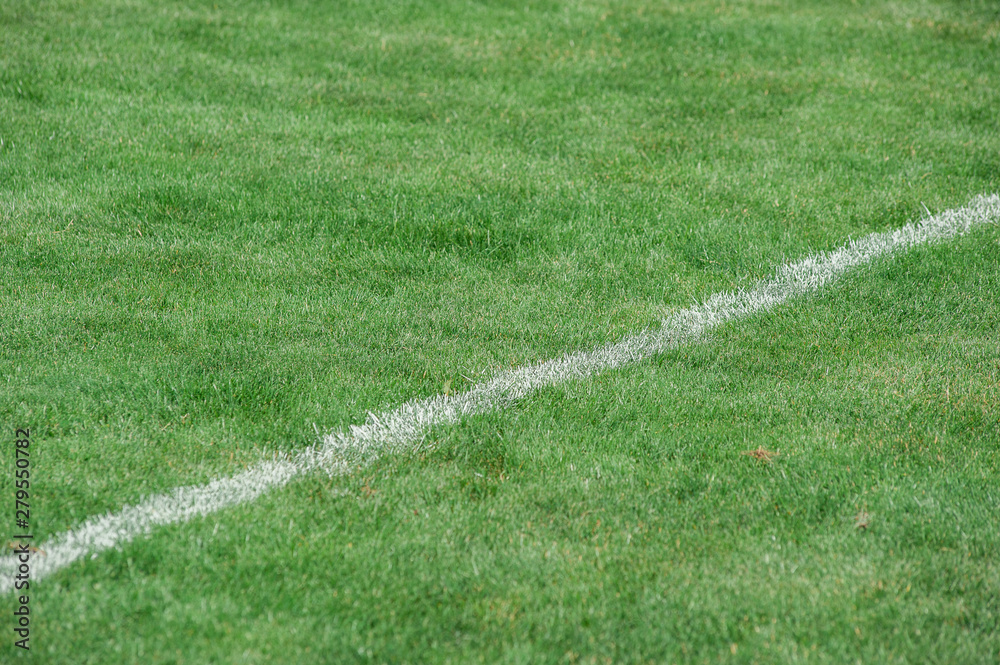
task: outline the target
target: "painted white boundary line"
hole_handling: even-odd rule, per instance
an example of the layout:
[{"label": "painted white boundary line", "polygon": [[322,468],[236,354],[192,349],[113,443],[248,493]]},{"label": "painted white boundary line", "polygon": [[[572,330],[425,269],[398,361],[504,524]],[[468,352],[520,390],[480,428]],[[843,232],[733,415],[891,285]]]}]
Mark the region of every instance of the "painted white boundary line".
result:
[{"label": "painted white boundary line", "polygon": [[[967,205],[891,231],[869,235],[831,252],[821,253],[777,269],[775,277],[747,291],[716,294],[702,304],[676,313],[663,321],[660,329],[646,331],[592,351],[573,353],[541,363],[498,373],[492,380],[476,385],[465,393],[412,400],[391,411],[370,415],[365,424],[326,435],[321,443],[295,455],[261,462],[241,473],[199,486],[179,487],[166,494],[151,496],[118,512],[90,518],[74,530],[58,535],[42,547],[47,554],[31,556],[31,580],[37,581],[88,555],[95,559],[98,553],[150,532],[154,527],[183,521],[251,501],[309,471],[321,469],[332,475],[345,473],[350,466],[417,445],[432,427],[459,421],[462,417],[502,408],[543,387],[585,377],[641,360],[699,337],[705,331],[726,322],[770,309],[794,297],[813,292],[859,265],[924,244],[957,237],[982,224],[1000,222],[1000,195],[976,197]],[[0,557],[0,596],[12,591],[19,563],[14,556]]]}]

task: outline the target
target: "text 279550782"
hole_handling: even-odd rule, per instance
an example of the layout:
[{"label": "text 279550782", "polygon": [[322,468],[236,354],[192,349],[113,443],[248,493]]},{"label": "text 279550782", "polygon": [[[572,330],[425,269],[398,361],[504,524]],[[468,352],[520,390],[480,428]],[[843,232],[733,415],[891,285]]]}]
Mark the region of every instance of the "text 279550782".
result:
[{"label": "text 279550782", "polygon": [[26,650],[30,649],[29,642],[29,630],[30,618],[28,589],[29,591],[31,549],[26,542],[32,539],[29,522],[30,516],[30,431],[26,428],[15,430],[15,521],[17,529],[15,536],[15,554],[18,559],[18,567],[15,576],[14,588],[23,594],[18,596],[14,616],[15,622],[14,631],[16,636],[15,645]]}]

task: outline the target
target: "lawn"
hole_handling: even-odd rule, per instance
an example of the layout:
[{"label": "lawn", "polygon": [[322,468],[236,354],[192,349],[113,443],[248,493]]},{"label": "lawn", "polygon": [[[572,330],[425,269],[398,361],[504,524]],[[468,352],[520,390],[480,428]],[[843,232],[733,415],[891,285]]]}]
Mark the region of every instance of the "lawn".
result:
[{"label": "lawn", "polygon": [[[1000,191],[1000,15],[993,2],[221,2],[6,2],[0,8],[0,408],[7,538],[13,535],[14,429],[32,429],[31,525],[37,546],[87,519],[159,493],[239,472],[276,450],[290,454],[408,399],[465,390],[499,371],[616,341],[716,292],[751,287],[783,263]],[[996,663],[1000,646],[1000,227],[861,268],[818,294],[716,329],[705,339],[612,372],[542,390],[509,408],[434,429],[419,450],[382,457],[341,477],[311,473],[253,503],[164,528],[31,584],[32,653],[14,648],[11,613],[0,624],[0,660],[58,663],[483,662]],[[760,448],[778,453],[766,461],[742,453]]]}]

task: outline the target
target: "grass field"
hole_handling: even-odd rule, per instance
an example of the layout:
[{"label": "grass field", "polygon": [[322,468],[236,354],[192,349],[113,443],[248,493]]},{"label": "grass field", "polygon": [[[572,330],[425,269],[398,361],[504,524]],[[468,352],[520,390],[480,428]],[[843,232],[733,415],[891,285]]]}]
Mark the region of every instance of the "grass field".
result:
[{"label": "grass field", "polygon": [[[782,264],[1000,191],[1000,10],[995,2],[546,2],[542,1],[194,2],[0,2],[0,399],[4,542],[14,534],[14,429],[32,428],[31,525],[37,547],[90,518],[172,489],[238,473],[275,451],[293,454],[317,442],[316,431],[340,431],[413,398],[460,392],[498,372],[616,341],[715,293],[752,287]],[[55,663],[800,663],[997,663],[1000,655],[1000,227],[989,225],[966,236],[859,269],[817,294],[716,329],[704,339],[621,369],[539,391],[508,408],[433,429],[413,451],[385,455],[344,475],[309,474],[251,503],[167,527],[70,566],[31,586],[31,653],[15,648],[10,610],[0,620],[0,661]],[[742,454],[760,447],[780,453],[767,462]]]}]

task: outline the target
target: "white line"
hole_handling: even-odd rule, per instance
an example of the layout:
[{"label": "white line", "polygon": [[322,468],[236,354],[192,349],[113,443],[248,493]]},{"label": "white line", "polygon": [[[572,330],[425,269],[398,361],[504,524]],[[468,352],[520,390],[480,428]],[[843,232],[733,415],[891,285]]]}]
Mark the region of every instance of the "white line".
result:
[{"label": "white line", "polygon": [[[658,330],[643,332],[589,352],[575,353],[537,364],[503,372],[463,393],[410,401],[397,408],[380,414],[371,413],[365,424],[325,436],[320,444],[295,455],[261,462],[244,472],[203,485],[177,488],[167,494],[155,495],[113,514],[90,518],[74,530],[54,537],[43,549],[47,555],[31,556],[31,581],[39,580],[82,558],[122,544],[151,531],[155,526],[176,523],[248,502],[308,471],[321,469],[331,474],[345,473],[349,467],[395,451],[411,449],[420,442],[432,427],[459,421],[462,417],[502,408],[543,387],[585,377],[643,359],[696,338],[709,329],[726,322],[770,309],[796,296],[813,292],[855,267],[922,244],[954,238],[976,226],[1000,221],[1000,195],[976,197],[965,207],[949,211],[893,231],[873,234],[831,252],[821,253],[777,269],[775,277],[747,291],[716,294],[702,304],[669,316]],[[0,558],[0,595],[12,591],[19,563],[14,555]]]}]

